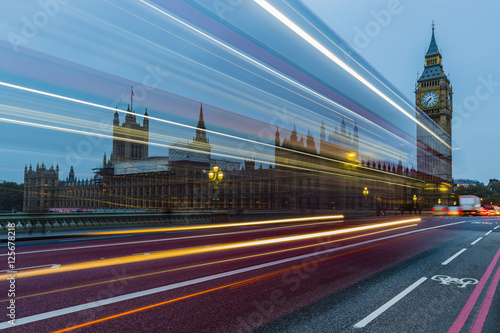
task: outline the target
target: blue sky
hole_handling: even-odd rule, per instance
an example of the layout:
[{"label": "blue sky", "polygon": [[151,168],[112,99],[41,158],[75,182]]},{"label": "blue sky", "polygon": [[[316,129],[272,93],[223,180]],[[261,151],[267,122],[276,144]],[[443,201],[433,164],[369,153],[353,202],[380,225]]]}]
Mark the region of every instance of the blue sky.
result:
[{"label": "blue sky", "polygon": [[[331,78],[331,84],[347,97],[353,89],[341,88],[350,82],[312,53],[310,49],[274,22],[260,19],[261,25],[255,25],[262,13],[252,1],[233,1],[218,9],[212,0],[156,1],[150,3],[165,9],[170,18],[137,0],[109,1],[28,0],[0,4],[0,81],[100,105],[96,107],[4,86],[0,87],[0,117],[102,135],[97,136],[2,122],[0,128],[4,139],[0,147],[0,180],[22,181],[24,164],[43,162],[49,165],[59,163],[63,175],[74,165],[78,177],[92,177],[92,169],[102,164],[102,155],[111,153],[111,142],[108,137],[114,108],[126,109],[132,84],[135,92],[134,110],[141,115],[147,106],[150,116],[190,126],[195,126],[201,101],[205,104],[205,120],[209,129],[272,144],[275,127],[290,129],[295,125],[303,135],[310,129],[317,138],[322,119],[331,130],[344,115],[351,129],[355,121],[364,132],[365,150],[371,149],[368,142],[393,140],[399,148],[395,153],[382,148],[374,153],[394,163],[401,154],[406,164],[414,164],[414,158],[405,141],[370,131],[370,124],[359,117],[328,106],[312,95],[306,101],[298,97],[294,83],[278,80],[275,75],[187,27],[181,21],[190,23],[212,36],[222,36],[256,56],[271,57],[264,44],[272,45],[273,54],[288,55],[287,61],[297,67],[283,70],[293,72],[298,68],[311,74],[321,82]],[[453,132],[454,161],[454,177],[483,180],[498,178],[494,148],[498,144],[497,129],[500,93],[499,48],[493,33],[499,31],[495,16],[497,3],[483,5],[466,1],[369,1],[303,0],[304,4],[385,78],[410,102],[414,101],[413,91],[417,75],[423,68],[425,53],[430,41],[432,20],[436,25],[436,40],[442,53],[445,72],[450,73],[454,91],[455,110]],[[168,144],[193,138],[193,129],[151,120],[152,139],[157,145],[150,148],[150,155],[168,155]],[[252,157],[266,161],[270,159],[268,152],[240,141],[236,144],[214,134],[209,134],[215,152],[225,156]],[[398,114],[390,114],[384,121],[409,129],[408,119]],[[173,20],[187,13],[212,15],[212,22],[188,15],[184,21]],[[368,94],[360,94],[364,104],[377,109],[378,102]],[[242,35],[253,42],[242,41]]]}]

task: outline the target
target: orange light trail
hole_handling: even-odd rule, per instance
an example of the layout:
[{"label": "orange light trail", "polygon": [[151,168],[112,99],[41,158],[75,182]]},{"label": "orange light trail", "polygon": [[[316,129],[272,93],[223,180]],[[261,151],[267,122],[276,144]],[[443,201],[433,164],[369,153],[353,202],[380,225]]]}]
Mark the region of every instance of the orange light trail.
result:
[{"label": "orange light trail", "polygon": [[71,264],[54,269],[36,270],[21,272],[16,275],[17,278],[38,276],[56,273],[68,272],[113,266],[123,264],[135,263],[154,260],[218,251],[235,249],[288,242],[342,234],[392,226],[416,222],[420,222],[419,218],[396,221],[344,229],[298,235],[264,239],[206,246],[201,246],[183,249],[177,249],[151,253],[147,256],[133,255],[122,257]]},{"label": "orange light trail", "polygon": [[[285,268],[258,276],[239,281],[203,291],[184,296],[143,307],[124,312],[74,326],[60,330],[54,331],[51,333],[58,333],[67,332],[76,329],[96,324],[102,322],[121,317],[167,304],[186,299],[196,296],[227,288],[237,288],[268,279],[278,275],[283,272],[301,267],[311,263],[311,262],[304,263]],[[322,262],[357,252],[359,251],[359,249],[344,253],[312,261],[313,262]],[[376,244],[364,249],[366,250],[373,247],[380,246],[380,244]],[[396,228],[396,229],[403,228],[407,226]],[[355,236],[350,238],[356,238]],[[315,244],[316,247],[318,244]]]},{"label": "orange light trail", "polygon": [[60,330],[52,332],[52,333],[56,333],[65,332],[91,325],[101,322],[120,317],[145,310],[174,302],[185,299],[200,295],[214,291],[226,288],[233,284],[229,284],[211,289],[188,295],[184,296],[174,299],[154,304],[114,315],[96,320],[78,325]]},{"label": "orange light trail", "polygon": [[[246,259],[254,258],[269,255],[315,247],[338,242],[355,239],[357,238],[370,236],[386,232],[394,231],[407,228],[417,226],[417,224],[411,224],[385,230],[377,231],[361,235],[354,236],[328,241],[286,249],[261,253],[246,256],[227,259],[180,267],[160,271],[151,273],[147,273],[110,280],[113,282],[136,279],[159,274],[162,274],[189,269],[202,267],[229,262]],[[109,283],[110,281],[105,281],[93,283],[66,288],[48,291],[24,296],[16,297],[16,299],[21,299],[45,295],[72,290],[100,285]],[[0,303],[9,301],[9,299],[2,299]]]},{"label": "orange light trail", "polygon": [[322,220],[331,219],[341,219],[345,217],[342,215],[334,215],[330,216],[324,216],[300,218],[273,220],[262,221],[246,222],[231,223],[212,225],[183,226],[179,227],[170,227],[164,228],[128,230],[120,231],[103,232],[89,233],[84,235],[96,236],[94,235],[113,235],[126,234],[149,233],[161,232],[178,231],[200,230],[209,229],[223,228],[236,227],[243,227],[248,226],[269,224],[286,223],[302,222]]}]

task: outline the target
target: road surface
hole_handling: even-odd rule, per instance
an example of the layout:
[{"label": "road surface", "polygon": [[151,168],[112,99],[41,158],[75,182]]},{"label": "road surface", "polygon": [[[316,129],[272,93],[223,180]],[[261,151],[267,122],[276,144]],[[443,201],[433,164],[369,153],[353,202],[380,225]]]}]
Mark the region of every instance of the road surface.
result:
[{"label": "road surface", "polygon": [[[374,218],[314,220],[288,223],[276,223],[194,230],[171,230],[146,233],[91,235],[84,237],[47,239],[15,242],[15,279],[10,280],[7,243],[3,243],[0,257],[3,280],[0,284],[0,300],[4,313],[0,326],[8,332],[47,332],[62,331],[95,332],[275,332],[461,332],[500,332],[500,298],[498,282],[500,278],[500,217],[437,217],[425,216],[419,221],[410,215]],[[9,322],[8,314],[15,314],[15,322]],[[15,291],[15,298],[8,295],[10,290]]]}]

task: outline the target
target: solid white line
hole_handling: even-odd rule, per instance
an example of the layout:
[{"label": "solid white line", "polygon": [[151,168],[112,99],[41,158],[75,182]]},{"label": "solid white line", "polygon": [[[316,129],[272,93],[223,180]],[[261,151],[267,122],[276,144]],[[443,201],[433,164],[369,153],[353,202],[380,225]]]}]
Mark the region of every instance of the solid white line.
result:
[{"label": "solid white line", "polygon": [[[45,264],[47,265],[42,265],[27,267],[17,268],[17,267],[13,270],[12,269],[6,270],[1,270],[0,273],[6,272],[8,271],[15,271],[26,270],[36,268],[46,267],[50,266],[52,268],[57,268],[61,266],[62,265],[56,264]],[[1,275],[0,278],[2,277]]]},{"label": "solid white line", "polygon": [[[16,319],[16,326],[30,323],[63,315],[77,312],[105,305],[111,304],[144,296],[171,290],[182,287],[219,279],[223,277],[231,276],[281,264],[295,261],[311,257],[317,257],[323,254],[336,252],[342,250],[373,243],[402,236],[425,231],[449,226],[464,223],[467,221],[462,221],[449,224],[410,231],[404,233],[392,235],[343,246],[293,257],[248,267],[204,277],[178,283],[132,293],[97,301],[43,313],[22,318]],[[0,329],[12,327],[7,321],[0,323]]]},{"label": "solid white line", "polygon": [[422,277],[414,283],[392,299],[373,312],[365,318],[359,322],[354,325],[355,328],[360,328],[364,327],[377,317],[388,309],[416,288],[425,281],[427,280],[427,277]]},{"label": "solid white line", "polygon": [[461,254],[467,250],[466,248],[465,248],[461,250],[451,257],[441,264],[443,265],[447,265],[449,263]]},{"label": "solid white line", "polygon": [[483,239],[483,237],[479,237],[479,238],[475,240],[475,241],[470,244],[473,245],[474,245],[482,239]]},{"label": "solid white line", "polygon": [[485,234],[486,237],[488,235],[493,231],[491,230],[486,233]]}]

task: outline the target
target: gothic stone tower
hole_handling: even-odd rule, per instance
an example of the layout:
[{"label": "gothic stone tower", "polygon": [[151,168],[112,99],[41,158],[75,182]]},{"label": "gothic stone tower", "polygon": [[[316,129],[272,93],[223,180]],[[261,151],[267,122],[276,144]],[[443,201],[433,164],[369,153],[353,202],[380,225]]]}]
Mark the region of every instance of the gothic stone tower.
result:
[{"label": "gothic stone tower", "polygon": [[[146,108],[142,126],[137,122],[135,114],[126,113],[125,122],[120,125],[119,114],[115,112],[113,124],[113,149],[110,160],[112,162],[121,162],[148,158],[149,125],[148,113]],[[129,106],[126,111],[131,111]]]},{"label": "gothic stone tower", "polygon": [[[424,71],[417,81],[415,89],[415,96],[416,106],[422,110],[436,125],[430,123],[422,113],[417,112],[417,117],[426,127],[417,126],[417,139],[418,143],[417,156],[417,168],[420,175],[435,186],[427,186],[424,196],[430,204],[436,204],[441,201],[445,205],[451,204],[452,172],[452,156],[451,152],[452,132],[451,126],[453,107],[453,93],[451,84],[443,69],[442,58],[435,39],[433,22],[431,42],[425,57]],[[437,140],[436,136],[440,136],[441,140]],[[439,131],[439,126],[444,132]]]},{"label": "gothic stone tower", "polygon": [[417,82],[415,91],[416,105],[423,111],[447,133],[451,136],[452,104],[452,87],[449,79],[443,71],[442,57],[437,46],[434,33],[434,22],[432,28],[432,35],[430,44],[427,52],[425,56],[425,63],[424,70]]}]

